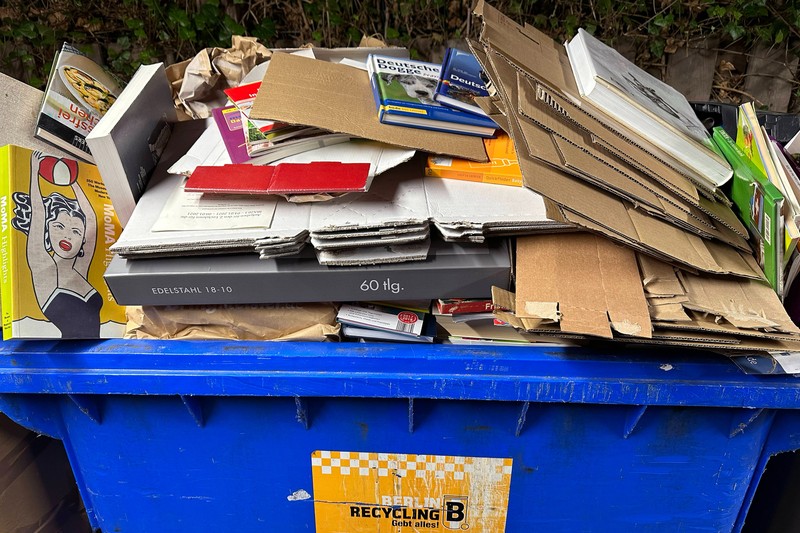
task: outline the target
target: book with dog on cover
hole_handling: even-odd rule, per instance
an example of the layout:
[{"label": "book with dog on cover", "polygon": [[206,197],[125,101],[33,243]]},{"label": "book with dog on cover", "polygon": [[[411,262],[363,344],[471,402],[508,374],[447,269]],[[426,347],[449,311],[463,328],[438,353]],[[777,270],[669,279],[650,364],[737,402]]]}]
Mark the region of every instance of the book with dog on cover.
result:
[{"label": "book with dog on cover", "polygon": [[432,63],[371,54],[367,65],[380,122],[390,124],[486,137],[494,136],[497,126],[490,118],[446,106],[436,102],[434,98],[441,71],[441,65]]},{"label": "book with dog on cover", "polygon": [[478,61],[473,54],[454,48],[448,48],[443,59],[441,77],[436,88],[434,99],[445,105],[483,116],[487,115],[475,102],[475,98],[490,96],[487,87],[487,79]]},{"label": "book with dog on cover", "polygon": [[125,327],[125,309],[116,303],[102,276],[111,257],[108,247],[114,243],[121,229],[97,168],[93,165],[72,159],[60,158],[12,145],[0,147],[0,216],[2,232],[0,238],[0,293],[2,297],[3,339],[84,339],[122,337]]},{"label": "book with dog on cover", "polygon": [[85,138],[115,101],[121,92],[123,84],[104,68],[69,44],[65,43],[56,55],[45,91],[34,132],[35,137],[52,144],[83,160],[94,163],[94,159],[86,142]]}]

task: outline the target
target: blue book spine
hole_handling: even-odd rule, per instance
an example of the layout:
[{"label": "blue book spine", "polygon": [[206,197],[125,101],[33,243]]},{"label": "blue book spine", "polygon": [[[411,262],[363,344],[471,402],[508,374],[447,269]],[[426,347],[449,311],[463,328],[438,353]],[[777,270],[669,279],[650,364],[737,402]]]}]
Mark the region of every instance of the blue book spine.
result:
[{"label": "blue book spine", "polygon": [[443,104],[483,115],[483,112],[475,102],[475,97],[484,97],[489,95],[482,73],[481,65],[471,53],[454,48],[449,48],[446,52],[442,67],[442,74],[436,89],[435,99]]},{"label": "blue book spine", "polygon": [[441,65],[425,62],[372,55],[368,63],[368,67],[374,96],[379,115],[379,120],[383,121],[387,115],[396,115],[490,128],[496,128],[494,121],[484,116],[476,115],[442,105],[434,100],[435,90],[441,71]]}]

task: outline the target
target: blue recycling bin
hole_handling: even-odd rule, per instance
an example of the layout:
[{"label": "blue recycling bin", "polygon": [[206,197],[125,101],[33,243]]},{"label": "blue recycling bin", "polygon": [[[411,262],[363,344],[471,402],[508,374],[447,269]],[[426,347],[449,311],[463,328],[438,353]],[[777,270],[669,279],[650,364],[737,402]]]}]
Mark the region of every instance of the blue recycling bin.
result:
[{"label": "blue recycling bin", "polygon": [[89,342],[5,342],[0,347],[0,411],[32,430],[63,440],[92,526],[104,532],[337,531],[473,531],[740,531],[760,478],[771,455],[800,448],[800,381],[790,376],[747,376],[723,356],[691,351],[616,348],[498,347],[336,343],[281,343],[117,340]]}]

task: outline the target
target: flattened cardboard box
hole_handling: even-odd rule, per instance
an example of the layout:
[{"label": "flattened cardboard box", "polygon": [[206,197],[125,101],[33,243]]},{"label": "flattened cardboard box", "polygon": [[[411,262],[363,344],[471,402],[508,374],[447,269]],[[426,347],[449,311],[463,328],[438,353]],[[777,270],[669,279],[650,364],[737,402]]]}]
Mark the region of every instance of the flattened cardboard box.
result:
[{"label": "flattened cardboard box", "polygon": [[346,133],[359,137],[415,149],[478,161],[488,161],[482,138],[383,124],[379,122],[369,77],[366,72],[346,65],[331,63],[277,52],[272,58],[251,112],[252,118],[273,120],[318,127],[326,130]]},{"label": "flattened cardboard box", "polygon": [[556,111],[545,104],[538,96],[541,92],[519,73],[517,73],[517,88],[519,96],[519,112],[538,126],[549,132],[559,154],[561,167],[571,174],[582,178],[624,199],[637,204],[644,210],[682,228],[708,238],[714,238],[743,250],[750,250],[745,237],[718,221],[719,229],[699,207],[691,205],[662,185],[626,162],[617,160],[601,152],[590,150],[591,142],[574,124],[555,116]]},{"label": "flattened cardboard box", "polygon": [[[589,336],[620,340],[651,337],[653,342],[686,346],[715,347],[731,345],[739,349],[791,350],[800,348],[800,329],[792,323],[777,296],[765,282],[691,274],[614,244],[602,237],[586,233],[574,233],[567,235],[543,235],[521,238],[517,240],[516,294],[493,288],[493,299],[498,317],[525,331],[573,338]],[[654,302],[678,307],[674,322],[665,322],[646,304]]]},{"label": "flattened cardboard box", "polygon": [[[614,337],[606,340],[628,344],[662,345],[702,349],[710,349],[723,352],[744,352],[795,353],[800,352],[800,342],[794,338],[783,337],[779,338],[768,337],[728,335],[717,331],[673,331],[655,329],[650,339],[627,336]],[[515,293],[493,286],[492,293],[495,308],[494,315],[516,328],[543,338],[558,338],[573,341],[586,341],[592,338],[588,335],[561,331],[557,324],[547,323],[537,319],[522,318],[515,315]]]},{"label": "flattened cardboard box", "polygon": [[[480,19],[481,25],[480,42],[487,47],[491,47],[529,75],[562,93],[581,106],[597,120],[603,122],[608,120],[607,115],[599,113],[597,109],[587,105],[579,96],[567,55],[564,47],[542,32],[530,26],[521,27],[495,9],[480,0],[473,11]],[[668,158],[664,154],[614,122],[615,129],[629,144],[660,155],[662,161],[667,161],[685,176],[691,176],[691,172],[678,161]],[[725,202],[724,195],[705,188],[701,180],[692,180],[693,184],[709,196]],[[633,146],[628,146],[624,151],[631,151]]]},{"label": "flattened cardboard box", "polygon": [[[677,227],[644,214],[612,195],[552,167],[549,162],[561,160],[557,150],[548,133],[510,113],[507,116],[511,135],[517,145],[517,151],[526,185],[563,207],[562,212],[565,221],[603,234],[646,253],[674,261],[689,267],[715,273],[724,273],[762,279],[763,275],[750,253],[739,253],[728,246],[706,241]],[[516,70],[503,60],[493,61],[492,53],[488,52],[490,75],[494,74],[498,91],[507,101],[507,109],[517,109]]]},{"label": "flattened cardboard box", "polygon": [[612,329],[623,334],[650,338],[652,328],[634,251],[614,244],[605,238],[587,233],[575,233],[567,235],[545,235],[517,239],[516,306],[518,317],[541,319],[558,319],[561,331],[612,338]]}]

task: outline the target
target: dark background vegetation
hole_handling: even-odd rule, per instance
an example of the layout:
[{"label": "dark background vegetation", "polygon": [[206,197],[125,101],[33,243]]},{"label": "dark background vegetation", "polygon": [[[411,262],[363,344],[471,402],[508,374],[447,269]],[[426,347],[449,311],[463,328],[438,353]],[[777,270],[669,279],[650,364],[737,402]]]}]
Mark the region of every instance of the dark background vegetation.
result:
[{"label": "dark background vegetation", "polygon": [[[294,47],[309,43],[325,47],[356,46],[363,35],[378,36],[390,44],[408,47],[416,58],[431,59],[450,42],[475,34],[468,17],[473,0],[429,0],[416,2],[339,0],[125,0],[116,2],[99,0],[8,0],[0,6],[0,70],[40,88],[44,86],[54,54],[62,41],[69,41],[101,61],[122,78],[127,80],[139,64],[162,60],[168,64],[191,57],[200,49],[211,46],[230,46],[232,34],[255,36],[268,47]],[[570,37],[581,26],[614,46],[624,45],[642,68],[658,67],[677,49],[712,37],[723,47],[738,42],[745,51],[758,40],[788,49],[788,61],[800,45],[800,4],[799,0],[495,0],[492,5],[517,21],[530,23],[561,41]],[[795,101],[800,93],[795,86]]]}]

